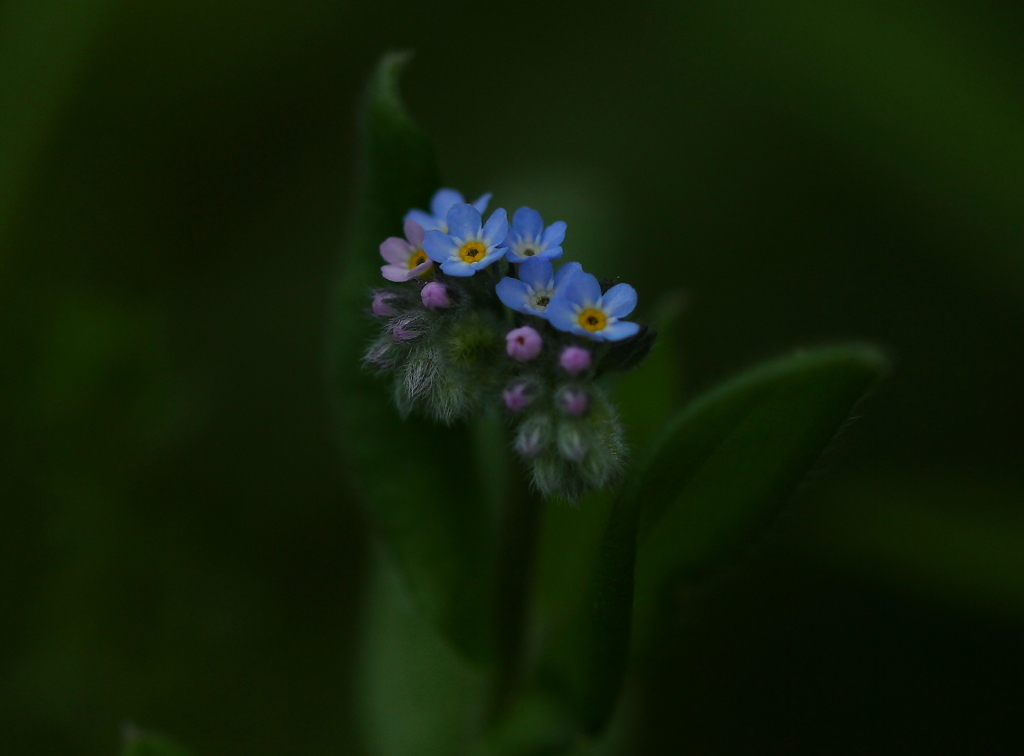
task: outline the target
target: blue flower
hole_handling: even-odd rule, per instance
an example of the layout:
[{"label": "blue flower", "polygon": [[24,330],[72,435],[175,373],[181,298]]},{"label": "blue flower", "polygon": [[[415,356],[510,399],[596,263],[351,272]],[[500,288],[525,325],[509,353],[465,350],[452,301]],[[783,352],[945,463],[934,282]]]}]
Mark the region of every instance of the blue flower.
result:
[{"label": "blue flower", "polygon": [[513,218],[513,226],[504,245],[508,247],[507,258],[510,262],[521,263],[531,258],[554,259],[562,255],[561,245],[564,239],[566,228],[566,222],[558,221],[544,229],[542,216],[535,210],[524,206],[516,211]]},{"label": "blue flower", "polygon": [[602,295],[600,285],[596,277],[582,271],[572,275],[548,305],[546,312],[548,321],[557,329],[597,341],[618,341],[634,335],[641,329],[636,323],[620,320],[628,315],[636,307],[637,295],[632,286],[624,283],[615,285]]},{"label": "blue flower", "polygon": [[[410,210],[403,220],[413,219],[425,230],[439,230],[445,232],[449,231],[447,219],[448,213],[453,206],[467,203],[462,194],[456,190],[447,188],[442,188],[435,193],[431,201],[431,209],[430,213],[417,209]],[[485,213],[492,193],[486,193],[472,203],[479,213]]]},{"label": "blue flower", "polygon": [[496,292],[500,300],[509,308],[523,313],[547,318],[546,312],[549,302],[565,286],[572,274],[582,271],[582,266],[576,262],[566,263],[555,275],[551,261],[536,256],[527,260],[518,268],[519,279],[505,277],[496,285]]},{"label": "blue flower", "polygon": [[483,227],[480,212],[471,204],[456,204],[449,209],[446,220],[447,232],[435,229],[427,231],[424,240],[424,250],[431,259],[438,263],[445,274],[453,276],[470,276],[500,258],[506,251],[501,244],[507,234],[507,212],[501,208],[495,210]]}]

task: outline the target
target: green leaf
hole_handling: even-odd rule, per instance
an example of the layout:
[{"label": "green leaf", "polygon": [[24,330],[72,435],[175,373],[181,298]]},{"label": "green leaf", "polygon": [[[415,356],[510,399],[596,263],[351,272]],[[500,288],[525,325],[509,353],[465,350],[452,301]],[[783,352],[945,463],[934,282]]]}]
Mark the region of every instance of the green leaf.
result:
[{"label": "green leaf", "polygon": [[125,736],[125,743],[122,752],[122,756],[191,756],[190,752],[161,736],[151,733],[138,731],[133,728],[129,728]]},{"label": "green leaf", "polygon": [[407,54],[387,54],[372,77],[362,112],[361,177],[358,198],[333,304],[329,354],[332,389],[341,444],[347,456],[349,473],[377,530],[397,562],[421,611],[466,655],[478,661],[489,657],[491,642],[488,553],[491,525],[474,460],[474,438],[465,425],[443,427],[415,417],[402,421],[389,398],[387,382],[361,369],[361,357],[377,326],[365,315],[371,287],[382,284],[378,246],[386,237],[402,235],[402,218],[411,207],[426,207],[439,182],[432,147],[407,114],[399,98],[397,80]]},{"label": "green leaf", "polygon": [[472,744],[480,738],[485,726],[489,680],[445,642],[411,602],[406,583],[396,571],[393,562],[377,549],[371,564],[360,657],[356,678],[357,702],[365,749],[374,756],[402,756],[415,753],[459,754],[469,752]]},{"label": "green leaf", "polygon": [[646,633],[669,582],[683,576],[701,577],[733,561],[773,519],[849,417],[851,410],[885,370],[885,360],[878,351],[864,345],[810,350],[757,367],[696,400],[672,421],[640,480],[635,493],[644,507],[637,577],[636,630]]},{"label": "green leaf", "polygon": [[545,668],[548,683],[561,693],[585,729],[592,734],[601,731],[614,710],[624,675],[632,634],[646,631],[652,612],[668,582],[682,573],[703,574],[735,557],[772,518],[847,419],[852,408],[880,375],[884,361],[876,351],[865,347],[845,347],[802,353],[755,369],[692,403],[669,425],[649,463],[627,483],[613,505],[584,606],[575,619],[553,643]]},{"label": "green leaf", "polygon": [[856,571],[874,580],[942,603],[1020,621],[1024,620],[1024,509],[1021,483],[1012,479],[964,477],[948,472],[923,475],[900,473],[866,476],[830,485],[831,490],[816,495],[814,505],[801,519],[800,535],[805,549],[830,565],[845,571]]},{"label": "green leaf", "polygon": [[9,0],[0,6],[0,110],[3,116],[0,120],[0,269],[6,261],[7,248],[22,205],[31,186],[32,175],[57,123],[75,94],[75,87],[97,38],[101,34],[114,0]]}]

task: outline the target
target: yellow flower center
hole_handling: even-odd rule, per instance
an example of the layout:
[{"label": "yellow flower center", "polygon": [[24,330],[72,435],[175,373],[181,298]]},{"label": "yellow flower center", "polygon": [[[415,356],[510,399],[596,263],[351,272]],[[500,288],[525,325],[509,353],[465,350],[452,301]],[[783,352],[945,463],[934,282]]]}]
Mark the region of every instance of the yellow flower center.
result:
[{"label": "yellow flower center", "polygon": [[473,263],[482,259],[486,253],[486,246],[482,243],[478,241],[470,241],[463,245],[459,251],[459,255],[462,260],[467,263]]},{"label": "yellow flower center", "polygon": [[411,255],[408,261],[408,268],[411,270],[429,259],[424,250],[420,249]]},{"label": "yellow flower center", "polygon": [[607,324],[607,320],[606,316],[602,311],[595,309],[586,309],[578,314],[578,322],[580,326],[589,331],[594,332],[603,330]]}]

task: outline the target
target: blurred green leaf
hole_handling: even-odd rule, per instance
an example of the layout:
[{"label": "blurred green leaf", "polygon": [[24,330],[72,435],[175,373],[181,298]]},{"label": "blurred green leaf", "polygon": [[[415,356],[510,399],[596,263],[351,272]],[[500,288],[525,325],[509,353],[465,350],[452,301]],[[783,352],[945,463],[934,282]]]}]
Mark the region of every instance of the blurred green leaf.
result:
[{"label": "blurred green leaf", "polygon": [[150,733],[136,731],[132,729],[126,734],[124,747],[122,751],[122,756],[191,756],[190,752],[161,736]]},{"label": "blurred green leaf", "polygon": [[903,474],[858,479],[816,498],[814,508],[801,518],[804,547],[828,562],[943,603],[977,609],[1019,620],[1024,619],[1024,494],[1020,482],[928,475]]},{"label": "blurred green leaf", "polygon": [[408,754],[465,754],[482,731],[486,715],[488,680],[450,647],[411,602],[407,587],[392,560],[378,551],[375,556],[367,598],[360,665],[357,674],[360,720],[367,750],[376,756],[404,756]]},{"label": "blurred green leaf", "polygon": [[410,207],[426,207],[439,182],[432,146],[407,114],[398,96],[398,75],[409,56],[390,53],[383,58],[371,80],[362,115],[360,189],[332,310],[333,326],[329,350],[336,415],[350,474],[378,531],[394,555],[420,608],[460,650],[475,660],[489,657],[492,640],[489,588],[492,581],[487,559],[491,528],[477,469],[473,461],[474,438],[465,426],[442,427],[414,417],[402,421],[389,399],[386,382],[361,369],[361,357],[376,327],[366,314],[369,288],[380,283],[378,246],[387,236],[402,235],[401,220]]},{"label": "blurred green leaf", "polygon": [[[576,618],[553,643],[547,673],[589,733],[599,732],[614,710],[624,674],[634,624],[644,629],[666,583],[684,572],[705,573],[734,557],[779,509],[849,416],[851,409],[880,375],[885,361],[875,350],[865,347],[838,347],[803,353],[759,367],[698,399],[671,422],[649,464],[633,477],[613,505],[584,606]],[[639,556],[637,549],[642,514],[643,532]]]},{"label": "blurred green leaf", "polygon": [[634,626],[641,637],[647,632],[668,583],[681,576],[700,577],[730,562],[771,521],[850,416],[851,410],[885,370],[885,360],[877,350],[862,346],[824,348],[796,354],[753,369],[696,400],[673,421],[642,476],[634,494],[643,502],[643,520],[636,578],[637,593]]},{"label": "blurred green leaf", "polygon": [[4,262],[5,252],[20,204],[31,185],[30,179],[35,163],[46,144],[88,56],[89,50],[113,3],[108,0],[14,0],[0,5],[0,263]]}]

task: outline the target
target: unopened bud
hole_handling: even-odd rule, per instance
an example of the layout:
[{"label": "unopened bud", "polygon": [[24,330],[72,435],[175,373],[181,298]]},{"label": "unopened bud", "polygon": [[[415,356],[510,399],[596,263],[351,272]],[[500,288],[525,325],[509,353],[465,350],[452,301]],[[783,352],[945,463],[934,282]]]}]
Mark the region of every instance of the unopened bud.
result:
[{"label": "unopened bud", "polygon": [[393,366],[394,362],[388,358],[389,344],[385,342],[378,342],[370,347],[364,359],[366,363],[368,363],[379,369],[384,370]]},{"label": "unopened bud", "polygon": [[390,302],[395,296],[393,293],[385,290],[378,290],[373,293],[373,298],[371,306],[371,310],[375,316],[382,317],[390,317],[396,314],[396,310],[391,306]]},{"label": "unopened bud", "polygon": [[560,409],[567,415],[571,417],[577,417],[586,413],[589,407],[589,396],[585,390],[577,387],[569,386],[562,389],[558,392],[557,399]]},{"label": "unopened bud", "polygon": [[534,398],[531,384],[526,381],[516,381],[506,388],[503,393],[503,398],[506,408],[513,412],[520,412],[531,404]]},{"label": "unopened bud", "polygon": [[421,300],[424,306],[430,309],[441,309],[451,306],[451,300],[447,288],[444,284],[437,281],[432,281],[423,286],[421,290]]},{"label": "unopened bud", "polygon": [[422,327],[424,325],[421,319],[407,316],[395,320],[388,324],[388,328],[396,342],[409,341],[417,338],[423,334]]},{"label": "unopened bud", "polygon": [[583,460],[587,452],[587,444],[578,428],[573,425],[568,424],[564,424],[559,428],[558,437],[558,448],[563,457],[570,460],[578,462]]},{"label": "unopened bud", "polygon": [[571,375],[576,375],[587,370],[591,365],[591,354],[589,350],[585,348],[577,346],[569,346],[562,351],[559,358],[560,365],[565,371]]},{"label": "unopened bud", "polygon": [[542,336],[531,326],[523,326],[509,331],[506,335],[506,344],[507,354],[514,359],[521,362],[525,362],[535,359],[540,353],[543,346]]},{"label": "unopened bud", "polygon": [[515,448],[522,455],[527,458],[535,456],[550,442],[551,421],[546,415],[537,415],[527,420],[521,425],[515,441]]}]

